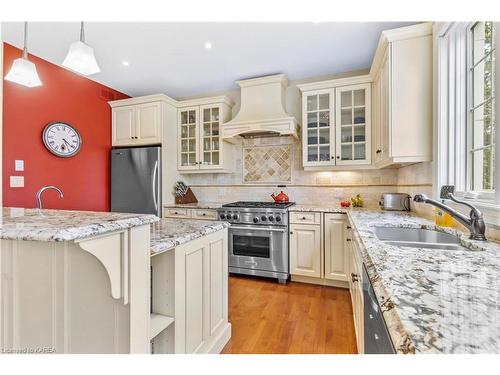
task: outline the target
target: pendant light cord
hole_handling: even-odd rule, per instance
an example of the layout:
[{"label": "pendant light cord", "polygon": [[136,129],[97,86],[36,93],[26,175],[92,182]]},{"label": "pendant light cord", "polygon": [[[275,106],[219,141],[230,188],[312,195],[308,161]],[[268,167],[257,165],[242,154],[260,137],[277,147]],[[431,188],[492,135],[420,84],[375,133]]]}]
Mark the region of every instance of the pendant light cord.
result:
[{"label": "pendant light cord", "polygon": [[23,57],[24,59],[28,59],[27,45],[28,41],[28,23],[26,20],[24,23],[24,42],[23,53]]},{"label": "pendant light cord", "polygon": [[81,42],[85,43],[85,36],[84,27],[84,23],[82,20],[81,22],[80,39]]}]

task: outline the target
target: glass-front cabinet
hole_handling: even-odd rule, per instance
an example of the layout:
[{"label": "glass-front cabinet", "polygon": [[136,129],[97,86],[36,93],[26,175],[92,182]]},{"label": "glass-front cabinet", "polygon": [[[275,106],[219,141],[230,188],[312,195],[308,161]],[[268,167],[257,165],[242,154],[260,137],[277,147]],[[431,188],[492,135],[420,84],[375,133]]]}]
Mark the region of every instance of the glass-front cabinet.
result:
[{"label": "glass-front cabinet", "polygon": [[355,85],[336,88],[336,100],[337,102],[336,113],[339,120],[336,129],[337,136],[336,149],[336,165],[344,165],[369,164],[371,160],[371,147],[370,120],[371,116],[369,103],[371,102],[370,91],[370,84]]},{"label": "glass-front cabinet", "polygon": [[304,164],[311,166],[318,166],[326,163],[330,163],[334,156],[335,151],[333,139],[334,127],[334,97],[331,90],[320,90],[308,93],[304,97],[304,104],[303,109],[305,114],[303,132],[303,139],[305,143],[304,150]]},{"label": "glass-front cabinet", "polygon": [[303,167],[330,167],[348,165],[362,165],[371,163],[371,122],[370,105],[371,101],[370,88],[370,83],[355,84],[316,90],[304,91],[302,96],[303,124],[302,132],[303,152]]},{"label": "glass-front cabinet", "polygon": [[[187,106],[179,108],[178,113],[178,135],[179,140],[178,149],[178,170],[187,173],[196,173],[208,171],[217,172],[223,172],[227,170],[233,158],[229,153],[232,151],[232,145],[222,140],[221,135],[221,124],[229,120],[231,115],[231,108],[225,99],[215,103],[214,100],[207,100],[211,103],[192,106]],[[187,105],[192,102],[186,102]]]}]

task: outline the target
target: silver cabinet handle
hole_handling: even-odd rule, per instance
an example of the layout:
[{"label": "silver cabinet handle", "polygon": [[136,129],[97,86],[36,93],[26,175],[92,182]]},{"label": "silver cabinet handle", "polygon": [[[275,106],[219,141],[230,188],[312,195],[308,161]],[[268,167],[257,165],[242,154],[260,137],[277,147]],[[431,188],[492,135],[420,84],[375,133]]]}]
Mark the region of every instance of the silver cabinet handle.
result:
[{"label": "silver cabinet handle", "polygon": [[287,230],[283,229],[269,228],[265,228],[251,227],[253,228],[248,227],[244,227],[231,225],[231,229],[252,230],[250,231],[263,231],[278,232],[283,233]]},{"label": "silver cabinet handle", "polygon": [[158,203],[156,195],[157,193],[157,188],[156,183],[158,172],[158,161],[155,162],[155,163],[153,175],[153,186],[152,188],[153,192],[153,196],[155,208],[158,213]]}]

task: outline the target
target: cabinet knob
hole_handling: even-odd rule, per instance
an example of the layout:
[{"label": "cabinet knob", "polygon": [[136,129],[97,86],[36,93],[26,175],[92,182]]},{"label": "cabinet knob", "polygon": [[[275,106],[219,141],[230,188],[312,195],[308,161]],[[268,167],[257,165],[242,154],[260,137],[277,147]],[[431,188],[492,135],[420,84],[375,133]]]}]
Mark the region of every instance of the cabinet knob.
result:
[{"label": "cabinet knob", "polygon": [[377,152],[376,153],[378,154],[382,152],[383,151],[379,149],[375,151]]},{"label": "cabinet knob", "polygon": [[302,220],[306,220],[307,219],[304,215],[304,217],[302,217]]},{"label": "cabinet knob", "polygon": [[337,156],[337,159],[340,159],[340,156]]},{"label": "cabinet knob", "polygon": [[349,238],[347,238],[346,241],[349,242],[352,240]]},{"label": "cabinet knob", "polygon": [[290,235],[293,235],[293,231],[290,231]]},{"label": "cabinet knob", "polygon": [[351,229],[351,226],[347,225],[346,227],[347,229]]},{"label": "cabinet knob", "polygon": [[358,275],[353,273],[351,273],[351,279],[353,283],[358,281]]}]

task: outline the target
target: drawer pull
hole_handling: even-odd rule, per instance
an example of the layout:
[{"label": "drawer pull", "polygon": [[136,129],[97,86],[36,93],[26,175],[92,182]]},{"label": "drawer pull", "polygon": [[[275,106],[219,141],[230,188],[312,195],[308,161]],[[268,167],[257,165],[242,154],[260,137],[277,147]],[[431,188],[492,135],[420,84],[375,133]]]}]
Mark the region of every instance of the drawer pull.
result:
[{"label": "drawer pull", "polygon": [[302,220],[306,220],[308,219],[304,216],[303,218],[302,216]]},{"label": "drawer pull", "polygon": [[178,212],[176,211],[173,213],[176,215],[178,215]]},{"label": "drawer pull", "polygon": [[351,242],[352,240],[349,238],[346,239],[347,242]]},{"label": "drawer pull", "polygon": [[351,229],[351,225],[350,227],[349,225],[345,228],[350,229]]},{"label": "drawer pull", "polygon": [[379,340],[379,337],[375,332],[374,336],[375,340]]},{"label": "drawer pull", "polygon": [[358,277],[359,276],[353,273],[351,273],[351,279],[353,283],[357,282],[359,281]]}]

